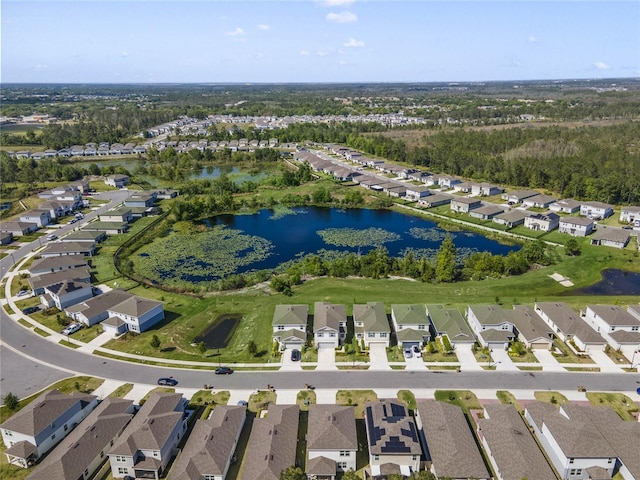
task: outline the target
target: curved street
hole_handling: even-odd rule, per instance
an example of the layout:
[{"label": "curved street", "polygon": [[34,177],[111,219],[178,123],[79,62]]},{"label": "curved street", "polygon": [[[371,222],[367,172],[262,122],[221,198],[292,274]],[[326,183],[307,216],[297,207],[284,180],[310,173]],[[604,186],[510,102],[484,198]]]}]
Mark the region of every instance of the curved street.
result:
[{"label": "curved street", "polygon": [[[211,372],[218,365],[212,364],[210,371],[176,367],[158,367],[103,357],[59,345],[59,335],[43,337],[22,326],[2,309],[0,313],[0,389],[3,393],[12,392],[21,398],[32,394],[63,378],[75,375],[87,375],[106,379],[119,383],[129,382],[153,388],[158,377],[172,376],[179,380],[179,388],[196,389],[212,384],[215,389],[251,391],[264,388],[269,384],[278,389],[299,391],[308,383],[321,390],[354,389],[443,389],[532,391],[547,390],[576,392],[578,384],[590,391],[602,391],[623,392],[635,399],[640,380],[640,376],[632,373],[528,371],[502,371],[478,370],[457,372],[456,370],[430,371],[399,370],[269,371],[237,371],[233,375],[215,376]],[[41,245],[36,241],[15,251],[0,262],[3,277],[15,262]],[[85,222],[123,201],[130,191],[114,191],[104,195],[112,201],[85,216]],[[78,224],[58,228],[58,234],[64,234]]]}]

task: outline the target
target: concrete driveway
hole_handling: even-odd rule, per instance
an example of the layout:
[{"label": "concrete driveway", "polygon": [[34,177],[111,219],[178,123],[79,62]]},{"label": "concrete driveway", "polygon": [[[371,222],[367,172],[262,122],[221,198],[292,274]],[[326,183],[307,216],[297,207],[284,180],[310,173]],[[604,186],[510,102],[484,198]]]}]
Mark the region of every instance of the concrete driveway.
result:
[{"label": "concrete driveway", "polygon": [[372,343],[369,347],[370,366],[369,370],[390,370],[391,368],[389,364],[386,352],[386,347],[384,344],[380,344]]},{"label": "concrete driveway", "polygon": [[318,354],[317,371],[322,370],[337,370],[335,359],[335,348],[318,348]]},{"label": "concrete driveway", "polygon": [[589,353],[589,355],[594,361],[600,369],[601,372],[605,372],[618,373],[622,372],[621,367],[628,365],[619,365],[614,362],[604,351],[594,351]]},{"label": "concrete driveway", "polygon": [[499,348],[493,349],[491,354],[493,359],[496,364],[496,370],[503,371],[519,371],[519,369],[513,362],[509,356],[507,351],[503,349]]},{"label": "concrete driveway", "polygon": [[295,348],[288,348],[282,353],[281,360],[281,366],[280,371],[298,371],[302,370],[301,361],[291,361],[291,353]]},{"label": "concrete driveway", "polygon": [[461,370],[466,371],[476,371],[483,370],[481,366],[478,363],[473,353],[472,349],[473,345],[471,344],[456,344],[455,348],[455,352],[459,362]]},{"label": "concrete driveway", "polygon": [[533,349],[532,351],[534,355],[538,360],[543,368],[543,371],[557,371],[555,372],[565,371],[564,367],[557,360],[552,354],[551,351],[544,349]]}]

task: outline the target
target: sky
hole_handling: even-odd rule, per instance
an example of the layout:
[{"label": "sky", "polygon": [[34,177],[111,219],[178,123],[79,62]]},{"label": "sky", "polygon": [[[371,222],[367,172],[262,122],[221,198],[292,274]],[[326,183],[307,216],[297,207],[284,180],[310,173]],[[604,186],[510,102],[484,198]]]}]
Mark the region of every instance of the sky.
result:
[{"label": "sky", "polygon": [[640,0],[607,1],[448,0],[169,0],[54,1],[3,0],[1,6],[1,83],[304,83],[359,82],[456,82],[551,79],[640,77]]}]

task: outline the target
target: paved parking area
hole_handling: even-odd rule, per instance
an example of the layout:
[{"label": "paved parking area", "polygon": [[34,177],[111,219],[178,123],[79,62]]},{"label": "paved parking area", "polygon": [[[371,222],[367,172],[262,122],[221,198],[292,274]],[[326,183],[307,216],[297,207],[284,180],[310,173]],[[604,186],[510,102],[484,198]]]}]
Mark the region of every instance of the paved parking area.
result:
[{"label": "paved parking area", "polygon": [[473,344],[456,344],[455,348],[455,352],[459,362],[462,371],[476,371],[483,370],[481,365],[477,361],[473,353],[472,348]]},{"label": "paved parking area", "polygon": [[281,366],[280,371],[298,371],[302,370],[301,361],[291,361],[291,353],[294,348],[288,348],[282,353],[281,360]]},{"label": "paved parking area", "polygon": [[538,360],[543,368],[543,371],[565,371],[564,367],[559,363],[549,350],[543,349],[533,349],[532,351],[534,355]]},{"label": "paved parking area", "polygon": [[503,371],[519,371],[519,369],[513,362],[509,356],[507,350],[501,349],[496,348],[492,350],[492,357],[495,363],[496,370]]},{"label": "paved parking area", "polygon": [[629,365],[623,365],[621,366],[617,364],[603,351],[595,351],[593,352],[589,352],[589,355],[594,361],[600,369],[601,372],[605,372],[618,373],[622,372],[621,367],[627,366]]},{"label": "paved parking area", "polygon": [[406,365],[405,370],[410,371],[417,371],[426,370],[427,368],[422,357],[417,357],[414,353],[411,358],[405,358]]}]

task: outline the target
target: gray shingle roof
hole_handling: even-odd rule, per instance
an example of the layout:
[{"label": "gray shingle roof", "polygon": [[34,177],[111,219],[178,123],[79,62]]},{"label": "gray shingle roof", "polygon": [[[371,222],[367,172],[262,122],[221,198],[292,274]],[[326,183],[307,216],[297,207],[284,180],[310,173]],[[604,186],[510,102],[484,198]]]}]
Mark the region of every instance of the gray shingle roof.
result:
[{"label": "gray shingle roof", "polygon": [[475,342],[475,337],[470,327],[460,312],[454,309],[446,309],[442,304],[437,305],[427,305],[426,307],[428,314],[435,329],[438,334],[446,334],[452,342]]},{"label": "gray shingle roof", "polygon": [[384,304],[380,302],[369,302],[366,304],[353,304],[353,316],[354,322],[363,322],[365,332],[390,332],[390,328],[386,313],[385,312]]},{"label": "gray shingle roof", "polygon": [[110,441],[123,429],[133,416],[131,400],[112,398],[106,398],[39,464],[27,478],[29,480],[64,480],[81,478],[88,465],[109,447]]},{"label": "gray shingle roof", "polygon": [[63,269],[67,267],[74,267],[88,265],[88,258],[82,255],[65,255],[67,256],[55,257],[47,257],[34,260],[29,270],[33,276],[39,272]]},{"label": "gray shingle roof", "polygon": [[489,446],[490,452],[500,471],[503,480],[521,480],[525,478],[540,480],[556,480],[556,476],[535,441],[524,421],[513,405],[485,405],[485,411],[489,418],[480,419],[478,428],[480,433]]},{"label": "gray shingle roof", "polygon": [[353,407],[336,405],[321,405],[315,404],[310,406],[309,411],[308,422],[307,445],[307,450],[357,450],[358,446],[355,420]]},{"label": "gray shingle roof", "polygon": [[277,305],[273,316],[272,325],[307,325],[308,311],[308,305]]},{"label": "gray shingle roof", "polygon": [[143,315],[159,305],[162,305],[162,302],[135,296],[130,297],[108,309],[110,311],[119,313],[137,318]]},{"label": "gray shingle roof", "polygon": [[604,344],[607,342],[594,330],[575,312],[565,303],[553,302],[536,302],[535,307],[539,309],[562,331],[564,335],[569,335],[574,336],[585,343]]},{"label": "gray shingle roof", "polygon": [[283,470],[295,464],[296,450],[298,435],[299,409],[297,405],[270,405],[266,417],[254,420],[247,448],[250,455],[245,456],[244,467],[241,480],[280,480],[280,475]]},{"label": "gray shingle roof", "polygon": [[209,419],[198,419],[182,452],[169,473],[168,480],[199,480],[206,475],[217,475],[224,476],[231,457],[235,450],[237,438],[246,418],[246,408],[241,406],[235,406],[217,405]]},{"label": "gray shingle roof", "polygon": [[339,331],[341,323],[346,323],[346,309],[345,305],[339,304],[333,304],[325,302],[316,302],[314,305],[314,331],[327,327]]},{"label": "gray shingle roof", "polygon": [[421,455],[422,451],[415,422],[408,412],[403,404],[392,400],[383,400],[385,401],[367,403],[365,409],[365,420],[369,450],[370,455],[403,455]]},{"label": "gray shingle roof", "polygon": [[489,474],[463,412],[460,407],[435,400],[422,400],[417,403],[417,409],[422,425],[427,445],[435,471],[438,477],[464,478],[489,478]]}]

